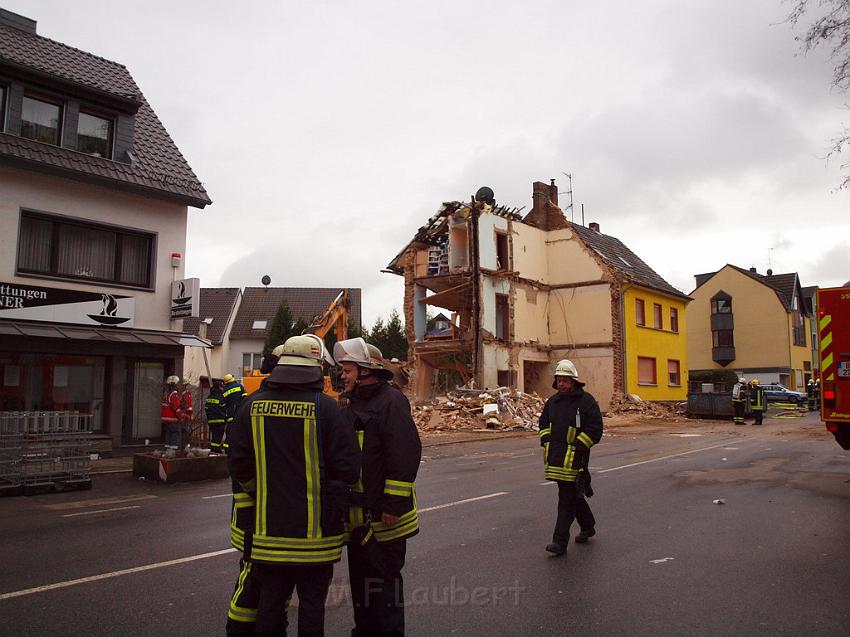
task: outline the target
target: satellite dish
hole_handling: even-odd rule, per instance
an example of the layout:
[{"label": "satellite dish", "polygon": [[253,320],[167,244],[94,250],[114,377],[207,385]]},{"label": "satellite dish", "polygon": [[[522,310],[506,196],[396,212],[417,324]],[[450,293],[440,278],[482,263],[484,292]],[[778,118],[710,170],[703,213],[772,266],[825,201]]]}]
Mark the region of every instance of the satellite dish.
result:
[{"label": "satellite dish", "polygon": [[262,284],[267,287],[271,282],[271,277],[268,275],[264,275],[261,280]]},{"label": "satellite dish", "polygon": [[483,202],[488,204],[492,206],[495,205],[495,200],[494,191],[490,187],[484,186],[479,188],[475,195],[476,201]]}]

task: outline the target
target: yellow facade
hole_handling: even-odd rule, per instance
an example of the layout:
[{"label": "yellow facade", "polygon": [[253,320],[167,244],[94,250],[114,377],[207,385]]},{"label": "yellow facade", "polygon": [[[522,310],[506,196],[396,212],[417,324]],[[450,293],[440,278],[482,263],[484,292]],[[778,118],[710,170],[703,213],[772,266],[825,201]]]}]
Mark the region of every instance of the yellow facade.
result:
[{"label": "yellow facade", "polygon": [[[680,401],[686,399],[687,389],[688,347],[687,337],[686,300],[675,298],[641,287],[626,287],[623,297],[623,309],[626,361],[626,392],[637,395],[644,400],[667,401]],[[644,315],[644,324],[640,325],[637,311],[638,301],[643,301]],[[678,326],[675,332],[671,323],[671,309],[677,313]],[[660,325],[656,326],[656,306],[660,306]],[[654,370],[654,379],[649,373],[650,369]]]}]

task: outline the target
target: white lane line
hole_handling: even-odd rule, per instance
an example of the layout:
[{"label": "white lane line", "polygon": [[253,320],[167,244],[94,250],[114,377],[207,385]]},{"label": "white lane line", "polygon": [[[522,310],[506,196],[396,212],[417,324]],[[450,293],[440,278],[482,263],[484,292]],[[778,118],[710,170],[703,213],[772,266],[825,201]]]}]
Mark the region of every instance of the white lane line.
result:
[{"label": "white lane line", "polygon": [[465,499],[436,506],[425,508],[419,510],[420,513],[442,509],[468,503],[506,495],[509,493],[507,492],[497,492],[491,494]]},{"label": "white lane line", "polygon": [[637,462],[610,468],[601,470],[596,470],[595,474],[602,474],[651,463],[673,458],[715,449],[728,445],[728,442],[724,442],[715,445],[687,451],[660,457]]},{"label": "white lane line", "polygon": [[222,494],[210,496],[205,496],[201,498],[207,500],[211,499],[227,497],[231,497],[233,495],[229,493],[225,493],[227,494]]},{"label": "white lane line", "polygon": [[138,509],[142,507],[138,505],[133,506],[119,507],[90,511],[67,514],[64,514],[60,517],[67,518],[88,515],[117,511],[133,509]]},{"label": "white lane line", "polygon": [[51,510],[61,510],[78,509],[95,506],[100,506],[116,504],[124,504],[151,499],[158,499],[157,495],[131,495],[111,498],[90,499],[70,502],[41,505],[45,508]]},{"label": "white lane line", "polygon": [[181,558],[107,573],[31,588],[7,593],[0,594],[0,601],[72,586],[87,583],[94,582],[115,577],[147,571],[166,567],[236,552],[234,548],[228,549]]}]

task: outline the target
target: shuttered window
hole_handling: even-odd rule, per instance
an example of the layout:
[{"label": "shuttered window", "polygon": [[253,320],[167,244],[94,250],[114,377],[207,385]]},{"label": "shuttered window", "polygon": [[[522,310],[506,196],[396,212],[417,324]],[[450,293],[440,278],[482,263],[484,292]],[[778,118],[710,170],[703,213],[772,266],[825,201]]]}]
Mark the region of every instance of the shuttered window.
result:
[{"label": "shuttered window", "polygon": [[656,359],[647,357],[638,357],[638,385],[657,385],[656,364]]}]

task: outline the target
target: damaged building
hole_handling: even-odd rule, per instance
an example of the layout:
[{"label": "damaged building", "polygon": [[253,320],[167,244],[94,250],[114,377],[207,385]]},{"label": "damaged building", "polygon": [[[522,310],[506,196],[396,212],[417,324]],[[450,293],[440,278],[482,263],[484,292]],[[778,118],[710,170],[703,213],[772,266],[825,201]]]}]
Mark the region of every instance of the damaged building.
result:
[{"label": "damaged building", "polygon": [[[386,268],[405,279],[404,313],[416,400],[429,399],[436,370],[450,370],[461,381],[479,389],[511,386],[548,396],[554,362],[563,358],[572,359],[604,409],[615,395],[635,393],[648,400],[684,400],[686,393],[687,345],[684,310],[691,298],[670,285],[619,240],[601,233],[598,223],[587,227],[568,221],[558,206],[558,188],[552,183],[534,182],[532,210],[523,216],[518,209],[497,205],[491,189],[484,187],[468,202],[445,202]],[[448,309],[452,317],[437,330],[428,330],[429,314]]]}]

